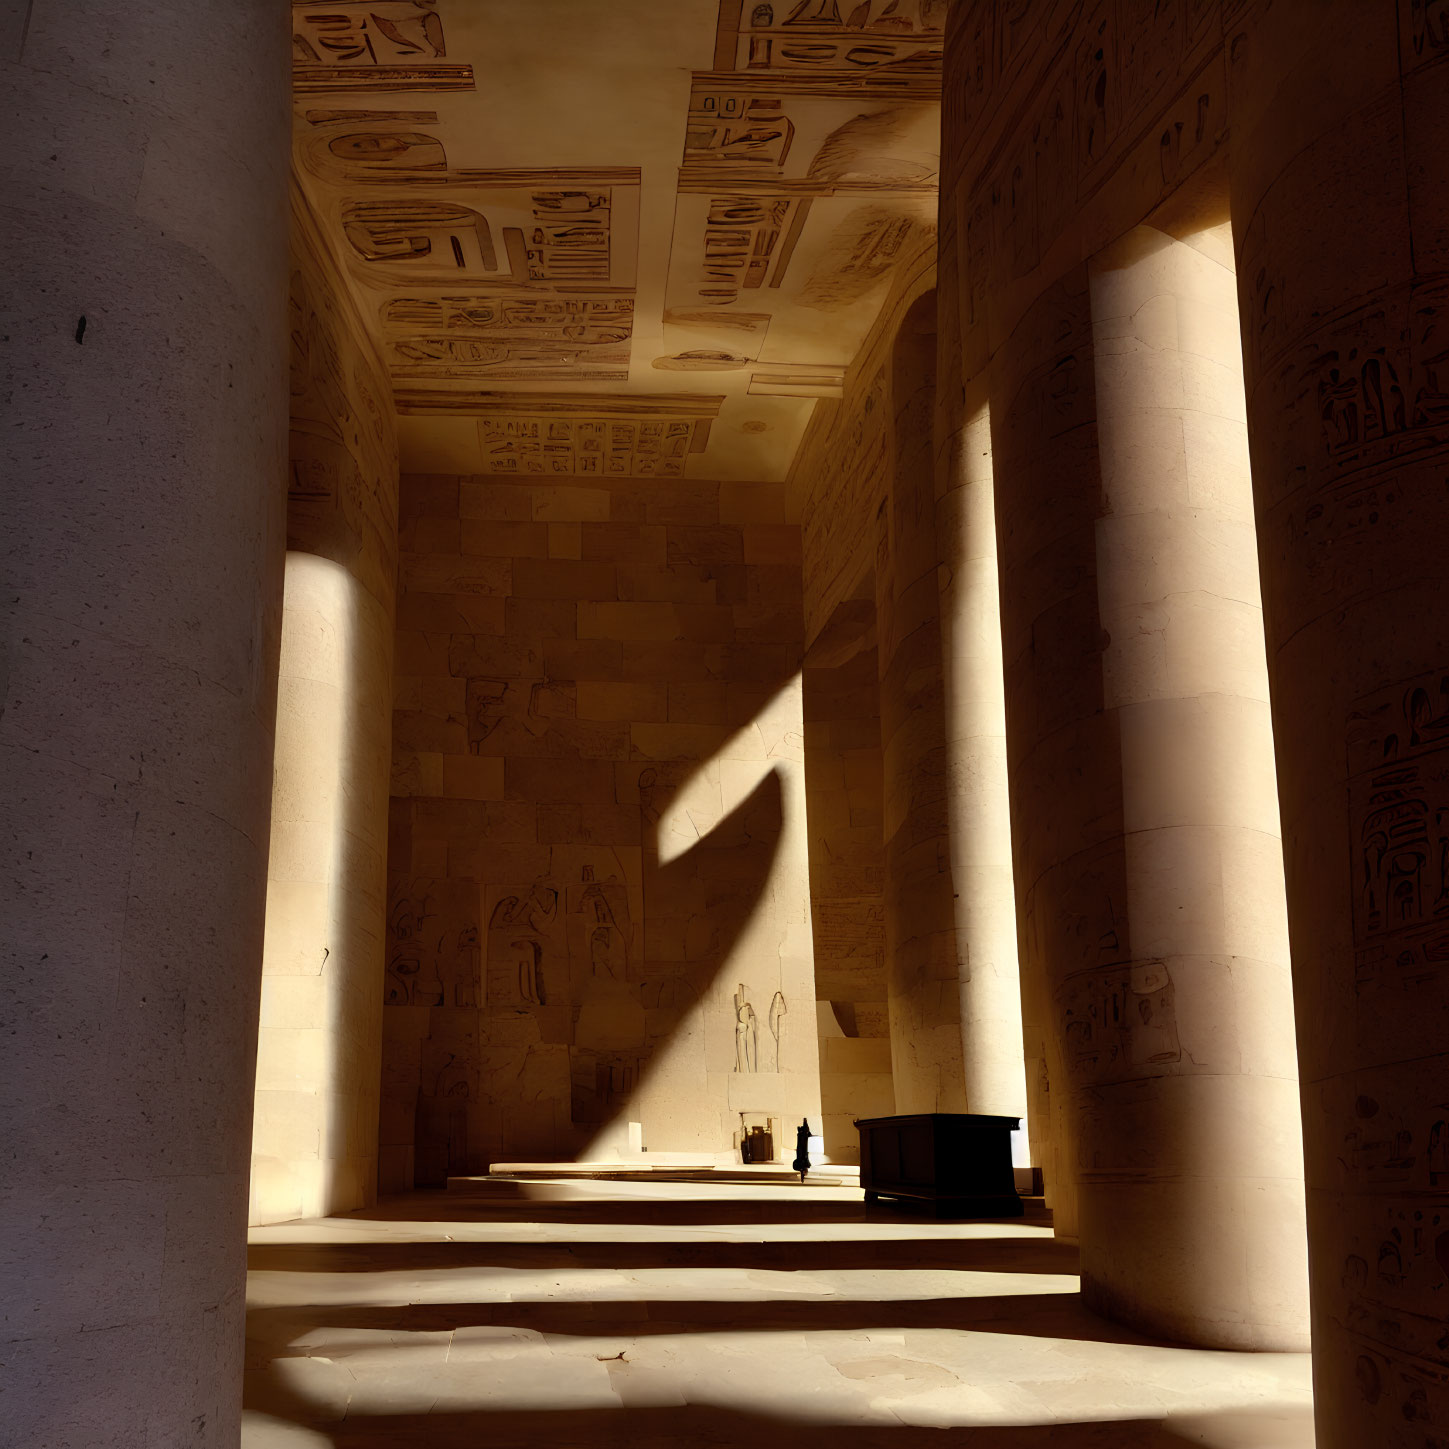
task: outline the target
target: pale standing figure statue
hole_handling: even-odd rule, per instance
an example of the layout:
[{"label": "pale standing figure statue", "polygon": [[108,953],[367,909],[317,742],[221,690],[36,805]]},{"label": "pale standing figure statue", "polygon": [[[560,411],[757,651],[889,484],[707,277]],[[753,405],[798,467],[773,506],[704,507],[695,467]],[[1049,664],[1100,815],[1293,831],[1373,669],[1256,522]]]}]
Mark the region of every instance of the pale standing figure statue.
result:
[{"label": "pale standing figure statue", "polygon": [[778,990],[774,995],[768,1012],[768,1025],[774,1044],[774,1053],[773,1070],[778,1073],[781,1068],[780,1051],[780,1043],[784,1017],[787,1012],[786,1000],[782,992]]},{"label": "pale standing figure statue", "polygon": [[757,1020],[755,1011],[745,996],[745,986],[742,982],[734,998],[736,1013],[736,1072],[753,1073],[757,1071]]}]

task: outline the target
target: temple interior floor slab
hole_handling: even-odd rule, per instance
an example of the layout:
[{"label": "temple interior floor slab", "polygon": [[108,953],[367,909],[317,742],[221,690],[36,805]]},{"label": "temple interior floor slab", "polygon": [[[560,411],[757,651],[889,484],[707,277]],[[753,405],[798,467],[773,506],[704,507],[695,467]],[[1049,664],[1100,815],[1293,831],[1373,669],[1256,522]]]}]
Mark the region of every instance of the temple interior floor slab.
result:
[{"label": "temple interior floor slab", "polygon": [[1095,1318],[1080,1302],[1076,1255],[1040,1215],[1010,1222],[951,1222],[885,1202],[866,1209],[857,1189],[719,1183],[507,1181],[387,1199],[372,1210],[251,1230],[244,1449],[461,1449],[474,1446],[727,1445],[909,1449],[925,1444],[1065,1449],[1311,1449],[1313,1434],[1309,1355],[1208,1352],[1149,1340]]}]

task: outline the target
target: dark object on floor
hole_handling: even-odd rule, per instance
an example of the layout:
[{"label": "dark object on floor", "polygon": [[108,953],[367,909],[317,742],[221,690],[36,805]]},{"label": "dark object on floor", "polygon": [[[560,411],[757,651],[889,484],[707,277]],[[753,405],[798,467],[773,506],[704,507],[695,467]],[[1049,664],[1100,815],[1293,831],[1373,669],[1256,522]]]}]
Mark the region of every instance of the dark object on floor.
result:
[{"label": "dark object on floor", "polygon": [[809,1144],[810,1130],[808,1120],[802,1120],[801,1126],[796,1130],[797,1140],[797,1152],[792,1164],[793,1169],[799,1173],[802,1184],[811,1166],[809,1154]]},{"label": "dark object on floor", "polygon": [[1014,1217],[1023,1215],[1023,1204],[1015,1188],[1010,1134],[1020,1126],[1019,1118],[976,1114],[923,1114],[859,1120],[856,1124],[860,1134],[861,1183],[867,1204],[883,1196],[932,1203],[938,1215],[973,1217]]},{"label": "dark object on floor", "polygon": [[769,1163],[774,1161],[773,1133],[761,1126],[750,1127],[741,1140],[741,1154],[743,1163],[750,1164]]}]

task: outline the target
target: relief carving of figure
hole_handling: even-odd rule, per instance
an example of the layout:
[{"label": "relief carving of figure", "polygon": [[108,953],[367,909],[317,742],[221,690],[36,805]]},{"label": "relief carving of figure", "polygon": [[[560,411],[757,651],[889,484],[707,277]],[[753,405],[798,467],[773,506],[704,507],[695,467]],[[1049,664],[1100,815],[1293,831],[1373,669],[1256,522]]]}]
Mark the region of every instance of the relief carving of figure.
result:
[{"label": "relief carving of figure", "polygon": [[774,994],[768,1013],[768,1023],[774,1046],[774,1054],[773,1071],[780,1071],[780,1046],[783,1021],[788,1009],[784,995],[780,990]]},{"label": "relief carving of figure", "polygon": [[746,987],[742,982],[734,997],[736,1016],[736,1071],[742,1073],[755,1073],[758,1069],[757,1048],[757,1022],[755,1010],[746,998]]}]

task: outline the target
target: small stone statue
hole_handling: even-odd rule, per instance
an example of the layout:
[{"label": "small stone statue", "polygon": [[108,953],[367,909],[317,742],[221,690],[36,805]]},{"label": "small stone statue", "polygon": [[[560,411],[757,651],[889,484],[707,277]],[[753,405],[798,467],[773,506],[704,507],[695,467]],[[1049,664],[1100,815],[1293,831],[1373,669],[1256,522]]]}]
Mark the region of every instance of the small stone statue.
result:
[{"label": "small stone statue", "polygon": [[806,1118],[797,1129],[797,1152],[792,1164],[793,1169],[799,1173],[802,1185],[811,1166],[809,1150],[810,1127]]}]

